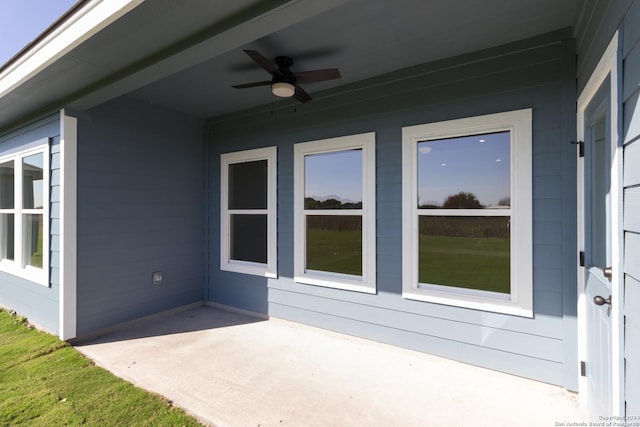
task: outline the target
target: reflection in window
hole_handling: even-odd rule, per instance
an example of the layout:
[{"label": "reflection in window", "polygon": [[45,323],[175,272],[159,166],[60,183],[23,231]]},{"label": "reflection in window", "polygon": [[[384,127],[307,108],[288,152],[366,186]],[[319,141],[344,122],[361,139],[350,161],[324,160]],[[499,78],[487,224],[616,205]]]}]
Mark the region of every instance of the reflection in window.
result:
[{"label": "reflection in window", "polygon": [[14,161],[9,161],[0,164],[0,209],[14,209]]},{"label": "reflection in window", "polygon": [[591,256],[590,265],[604,269],[609,263],[607,259],[607,197],[609,185],[609,171],[606,138],[606,116],[603,116],[590,127],[591,137],[590,145],[591,149],[589,155],[591,163],[590,190],[590,203],[591,227],[590,240]]},{"label": "reflection in window", "polygon": [[508,208],[510,204],[510,131],[499,132],[418,142],[417,150],[418,209],[461,209]]},{"label": "reflection in window", "polygon": [[305,209],[362,209],[362,149],[356,149],[308,155],[304,158],[305,175],[304,179],[305,187]]},{"label": "reflection in window", "polygon": [[14,210],[15,191],[14,187],[15,183],[14,176],[14,161],[9,161],[0,164],[0,213],[0,249],[0,259],[15,260],[14,249]]},{"label": "reflection in window", "polygon": [[0,216],[0,231],[1,235],[0,246],[1,253],[0,254],[0,259],[15,260],[14,250],[14,232],[15,228],[14,223],[14,214],[1,213]]},{"label": "reflection in window", "polygon": [[329,215],[307,215],[306,220],[306,269],[361,276],[362,272],[362,216],[341,215],[337,216]]},{"label": "reflection in window", "polygon": [[294,144],[294,280],[299,283],[370,293],[375,292],[375,244],[375,133],[367,133]]},{"label": "reflection in window", "polygon": [[419,283],[433,284],[506,293],[510,293],[510,246],[509,217],[420,216],[419,221]]},{"label": "reflection in window", "polygon": [[43,209],[43,154],[39,153],[24,158],[22,170],[23,178],[23,209]]},{"label": "reflection in window", "polygon": [[531,317],[533,313],[532,194],[532,109],[519,110],[404,127],[402,131],[403,141],[403,199],[407,202],[403,207],[403,295],[407,298],[474,309]]},{"label": "reflection in window", "polygon": [[24,264],[30,266],[38,268],[43,268],[43,223],[41,214],[26,214],[24,219],[25,237],[23,241],[25,255]]},{"label": "reflection in window", "polygon": [[43,285],[48,285],[49,242],[48,220],[48,157],[48,141],[39,149],[15,154],[0,163],[0,268],[4,271]]}]

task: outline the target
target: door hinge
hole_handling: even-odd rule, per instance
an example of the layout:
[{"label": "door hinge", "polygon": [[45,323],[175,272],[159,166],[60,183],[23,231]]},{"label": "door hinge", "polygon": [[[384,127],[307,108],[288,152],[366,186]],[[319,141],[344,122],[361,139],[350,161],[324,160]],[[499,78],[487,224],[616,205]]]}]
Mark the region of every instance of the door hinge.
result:
[{"label": "door hinge", "polygon": [[581,361],[580,364],[580,375],[584,377],[586,376],[586,363],[585,361]]},{"label": "door hinge", "polygon": [[585,255],[584,251],[580,251],[579,254],[579,265],[582,267],[586,266],[585,265]]},{"label": "door hinge", "polygon": [[584,157],[584,142],[582,141],[570,141],[571,145],[572,144],[578,145],[579,149],[579,157]]}]

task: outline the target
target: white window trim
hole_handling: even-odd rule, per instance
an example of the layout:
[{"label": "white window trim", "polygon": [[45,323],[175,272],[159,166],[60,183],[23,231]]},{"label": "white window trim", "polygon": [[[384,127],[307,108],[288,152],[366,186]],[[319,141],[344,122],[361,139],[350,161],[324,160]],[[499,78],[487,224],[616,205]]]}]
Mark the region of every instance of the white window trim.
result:
[{"label": "white window trim", "polygon": [[[299,283],[360,292],[376,294],[376,263],[375,176],[375,132],[366,133],[294,144],[294,281]],[[305,269],[306,261],[306,235],[304,201],[305,182],[304,159],[305,155],[342,151],[361,148],[363,161],[362,168],[363,197],[361,213],[362,217],[362,276],[358,276]],[[317,214],[329,213],[333,215],[348,215],[352,211],[322,210],[316,210]]]},{"label": "white window trim", "polygon": [[[533,318],[532,178],[532,109],[513,111],[402,128],[403,163],[403,298]],[[511,209],[503,211],[511,215],[511,291],[509,295],[492,292],[443,286],[418,284],[418,208],[414,201],[418,200],[417,177],[417,143],[425,141],[494,132],[503,130],[511,130]],[[455,210],[455,215],[471,215],[476,216],[488,214],[480,210]],[[443,214],[444,210],[438,210],[438,214]]]},{"label": "white window trim", "polygon": [[[274,278],[277,278],[277,146],[221,154],[221,198],[220,202],[221,206],[220,245],[220,269],[228,271]],[[267,214],[267,264],[230,259],[230,229],[228,201],[228,165],[261,160],[267,160],[267,209],[257,210],[253,213]]]},{"label": "white window trim", "polygon": [[[0,271],[10,274],[43,286],[49,287],[50,233],[49,229],[50,215],[50,150],[49,139],[45,138],[35,143],[35,147],[5,156],[0,156],[0,163],[14,161],[14,188],[20,190],[14,192],[15,200],[13,212],[14,216],[14,261],[4,259],[0,260]],[[41,269],[24,264],[24,248],[23,243],[24,233],[23,215],[31,213],[39,214],[39,210],[22,209],[23,200],[22,183],[22,160],[27,156],[43,153],[43,207],[42,211],[43,219],[43,265]]]}]

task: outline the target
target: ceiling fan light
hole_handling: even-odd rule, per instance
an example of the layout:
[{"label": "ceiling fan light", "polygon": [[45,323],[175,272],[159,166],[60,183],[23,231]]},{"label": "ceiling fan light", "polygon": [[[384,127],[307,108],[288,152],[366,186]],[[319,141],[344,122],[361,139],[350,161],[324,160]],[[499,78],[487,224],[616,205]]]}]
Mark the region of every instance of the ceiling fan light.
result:
[{"label": "ceiling fan light", "polygon": [[285,82],[276,82],[271,85],[272,92],[275,96],[282,97],[290,97],[294,96],[295,92],[295,87],[293,84]]}]

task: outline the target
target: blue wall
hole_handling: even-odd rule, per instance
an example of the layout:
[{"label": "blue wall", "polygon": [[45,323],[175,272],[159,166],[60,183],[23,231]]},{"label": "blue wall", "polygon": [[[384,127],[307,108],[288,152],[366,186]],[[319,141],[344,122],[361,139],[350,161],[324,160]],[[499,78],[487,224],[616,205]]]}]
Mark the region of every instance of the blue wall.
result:
[{"label": "blue wall", "polygon": [[[196,119],[126,99],[120,99],[97,107],[78,118],[78,206],[77,313],[78,335],[104,327],[182,305],[202,300],[204,278],[203,253],[204,248],[203,207],[203,123]],[[153,271],[163,271],[164,281],[159,285],[152,284]]]},{"label": "blue wall", "polygon": [[[553,383],[572,389],[577,388],[576,319],[576,199],[575,149],[568,142],[575,137],[575,46],[570,29],[516,43],[404,70],[323,93],[308,105],[279,104],[209,120],[209,266],[208,297],[211,301],[376,340]],[[530,319],[402,299],[402,271],[401,128],[405,126],[533,107],[534,233],[534,319]],[[372,295],[293,283],[293,143],[371,131],[376,131],[377,185],[377,295]],[[278,145],[278,279],[268,279],[219,270],[219,177],[220,153]]]},{"label": "blue wall", "polygon": [[33,124],[26,126],[15,132],[0,138],[0,154],[23,150],[44,138],[48,138],[50,142],[50,219],[50,282],[48,287],[43,286],[6,273],[0,272],[0,305],[13,310],[26,317],[31,321],[51,332],[57,334],[59,326],[58,318],[59,306],[59,194],[57,187],[59,183],[59,171],[60,167],[59,156],[60,129],[59,116],[56,114]]}]

